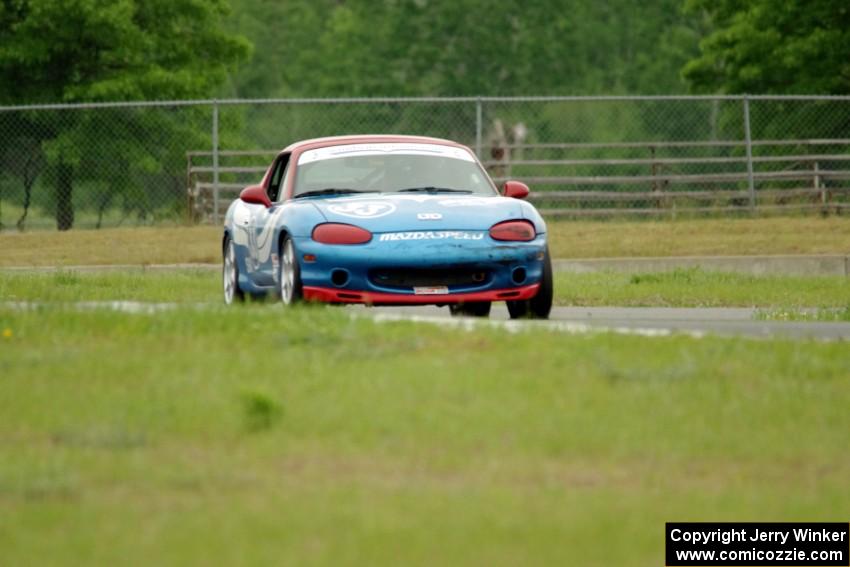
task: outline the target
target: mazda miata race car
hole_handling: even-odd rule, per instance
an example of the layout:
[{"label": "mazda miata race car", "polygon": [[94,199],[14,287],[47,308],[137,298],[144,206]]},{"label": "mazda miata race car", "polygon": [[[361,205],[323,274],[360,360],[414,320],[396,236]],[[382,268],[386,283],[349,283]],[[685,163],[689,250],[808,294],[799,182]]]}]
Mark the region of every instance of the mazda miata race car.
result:
[{"label": "mazda miata race car", "polygon": [[505,301],[511,317],[547,318],[553,296],[552,271],[547,245],[545,223],[535,208],[524,200],[529,187],[514,181],[506,182],[501,194],[470,148],[448,140],[409,136],[343,136],[302,141],[288,146],[275,158],[260,184],[245,188],[226,212],[223,240],[223,283],[225,303],[241,300],[247,295],[277,294],[285,305],[306,301],[340,304],[355,303],[371,305],[448,305],[454,315],[488,316],[493,301]]}]

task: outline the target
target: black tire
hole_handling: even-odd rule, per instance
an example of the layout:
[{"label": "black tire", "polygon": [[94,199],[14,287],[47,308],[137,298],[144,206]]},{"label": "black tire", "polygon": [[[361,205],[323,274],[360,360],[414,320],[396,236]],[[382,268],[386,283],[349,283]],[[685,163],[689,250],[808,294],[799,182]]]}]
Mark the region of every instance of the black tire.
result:
[{"label": "black tire", "polygon": [[543,273],[537,295],[528,300],[506,301],[510,317],[513,319],[523,318],[542,319],[548,319],[551,310],[553,298],[553,278],[551,261],[547,247],[545,251],[544,258]]},{"label": "black tire", "polygon": [[457,316],[480,317],[484,318],[489,317],[491,309],[491,302],[470,302],[468,303],[450,304],[449,306],[450,312],[452,316]]},{"label": "black tire", "polygon": [[245,296],[244,292],[239,287],[239,277],[238,264],[236,260],[235,247],[232,240],[229,235],[225,237],[223,247],[223,254],[222,277],[224,298],[225,304],[239,303],[244,302]]},{"label": "black tire", "polygon": [[294,244],[291,238],[287,236],[283,242],[280,252],[279,270],[278,277],[278,290],[281,301],[284,305],[291,305],[303,302],[303,286],[300,275],[300,266]]}]

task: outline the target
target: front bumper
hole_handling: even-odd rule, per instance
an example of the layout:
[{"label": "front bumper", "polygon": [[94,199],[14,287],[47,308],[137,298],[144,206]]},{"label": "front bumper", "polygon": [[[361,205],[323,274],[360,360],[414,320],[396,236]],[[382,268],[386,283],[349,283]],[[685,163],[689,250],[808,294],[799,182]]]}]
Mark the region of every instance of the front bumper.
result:
[{"label": "front bumper", "polygon": [[[296,238],[295,244],[299,262],[305,299],[333,303],[362,303],[378,305],[399,304],[443,304],[482,301],[498,301],[528,299],[536,295],[542,275],[546,242],[544,233],[529,242],[502,242],[492,240],[486,231],[481,239],[456,241],[452,240],[430,241],[426,240],[382,241],[377,233],[371,242],[361,245],[330,245],[319,243],[309,238]],[[417,293],[416,287],[445,287],[445,293]],[[405,283],[404,277],[386,277],[387,273],[404,274],[410,270],[411,280]],[[430,281],[420,281],[430,273],[437,279]],[[472,278],[465,280],[458,274],[472,274]]]},{"label": "front bumper", "polygon": [[537,283],[512,289],[492,290],[477,292],[423,295],[396,293],[352,291],[342,289],[307,286],[303,287],[304,300],[332,303],[354,303],[372,305],[418,305],[449,304],[479,302],[508,301],[530,299],[536,295],[541,284]]}]

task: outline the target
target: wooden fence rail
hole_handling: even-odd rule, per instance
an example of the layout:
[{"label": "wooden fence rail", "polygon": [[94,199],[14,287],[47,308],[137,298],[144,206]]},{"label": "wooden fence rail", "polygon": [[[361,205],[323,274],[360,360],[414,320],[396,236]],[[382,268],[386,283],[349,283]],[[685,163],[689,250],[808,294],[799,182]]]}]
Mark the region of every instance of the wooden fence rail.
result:
[{"label": "wooden fence rail", "polygon": [[[498,184],[510,178],[522,180],[533,188],[530,198],[546,216],[666,215],[687,212],[698,214],[727,214],[733,212],[772,212],[790,210],[840,213],[850,206],[850,139],[810,139],[806,140],[753,140],[750,147],[759,155],[744,156],[745,141],[668,141],[648,142],[520,144],[505,146],[500,158],[482,161]],[[194,151],[187,153],[187,185],[190,209],[198,219],[213,220],[213,211],[222,211],[244,186],[258,181],[278,150],[223,150],[218,152]],[[648,157],[616,155],[623,152],[648,152]],[[563,155],[535,157],[541,151]],[[691,156],[678,154],[689,151],[701,153]],[[569,156],[581,151],[581,157]],[[675,152],[674,156],[661,154]]]}]

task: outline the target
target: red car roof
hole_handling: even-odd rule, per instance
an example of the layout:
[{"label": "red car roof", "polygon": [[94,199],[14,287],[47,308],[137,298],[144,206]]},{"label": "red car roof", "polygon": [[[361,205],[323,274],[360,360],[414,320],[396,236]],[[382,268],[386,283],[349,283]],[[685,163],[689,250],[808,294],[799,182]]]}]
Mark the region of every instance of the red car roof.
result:
[{"label": "red car roof", "polygon": [[282,152],[298,152],[323,147],[346,144],[363,143],[427,143],[441,145],[445,145],[470,149],[463,145],[450,140],[423,136],[401,135],[346,135],[344,136],[338,136],[318,138],[299,141],[292,144],[285,148]]}]

